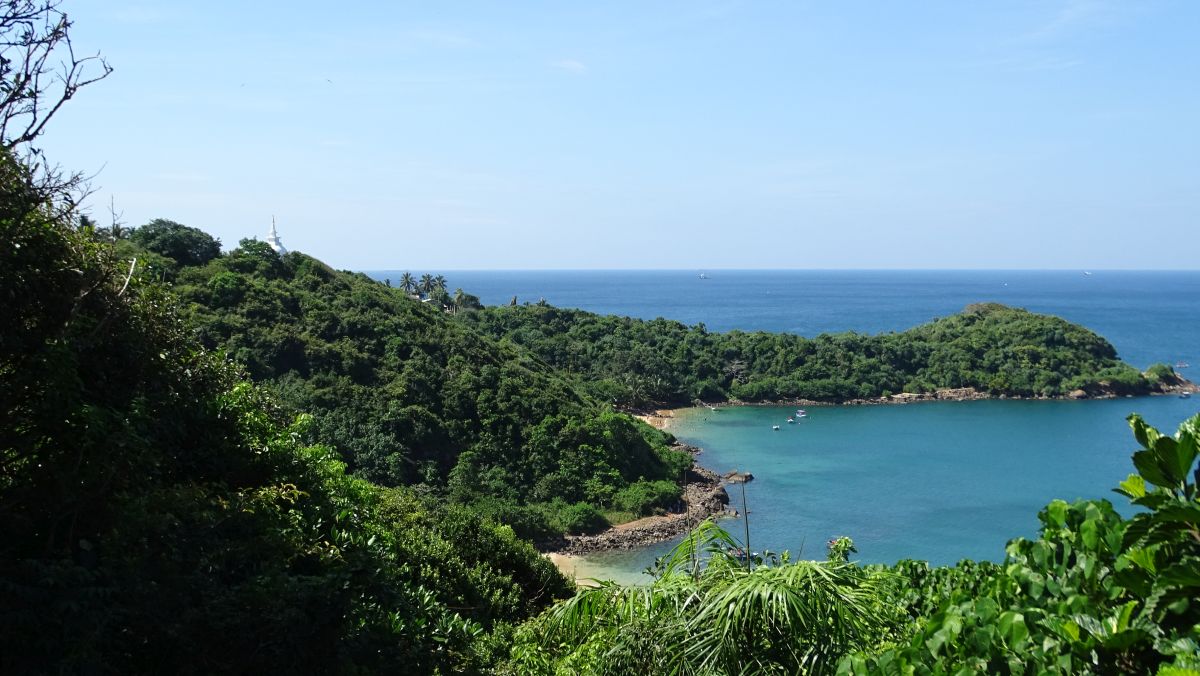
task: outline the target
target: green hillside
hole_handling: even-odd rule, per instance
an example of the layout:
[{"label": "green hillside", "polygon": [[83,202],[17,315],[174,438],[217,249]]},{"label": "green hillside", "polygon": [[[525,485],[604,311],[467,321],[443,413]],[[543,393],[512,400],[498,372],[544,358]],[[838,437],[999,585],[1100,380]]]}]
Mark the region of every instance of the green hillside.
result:
[{"label": "green hillside", "polygon": [[[313,414],[312,440],[337,448],[356,475],[385,486],[419,484],[436,494],[476,508],[510,524],[529,538],[604,528],[603,511],[645,513],[677,501],[680,491],[676,483],[691,458],[669,448],[667,436],[593,398],[572,379],[507,341],[496,340],[458,322],[439,308],[357,274],[335,271],[315,259],[296,252],[280,257],[262,242],[246,240],[238,249],[195,266],[169,260],[174,293],[180,298],[202,344],[244,364],[253,379],[269,384],[288,408]],[[136,254],[140,231],[135,230],[126,253]]]},{"label": "green hillside", "polygon": [[788,334],[734,331],[723,334],[661,318],[647,321],[552,307],[543,304],[495,307],[462,315],[462,321],[494,337],[512,340],[551,365],[578,375],[580,383],[597,398],[635,407],[653,403],[683,404],[734,399],[753,402],[803,399],[832,402],[879,397],[902,392],[919,393],[945,388],[973,388],[993,395],[1058,397],[1082,388],[1087,394],[1144,394],[1160,388],[1159,376],[1173,383],[1171,367],[1158,366],[1149,378],[1119,360],[1112,345],[1088,329],[1054,317],[989,303],[970,306],[961,312],[902,332],[871,335],[848,332],[807,338]]},{"label": "green hillside", "polygon": [[179,315],[177,302],[148,276],[136,273],[88,228],[75,231],[60,212],[28,190],[23,167],[0,154],[0,313],[5,319],[0,345],[0,534],[0,673],[460,673],[491,665],[511,626],[569,592],[570,586],[552,565],[510,531],[461,508],[432,502],[407,489],[381,487],[348,475],[333,448],[305,443],[312,418],[288,414],[224,358],[202,348]]}]

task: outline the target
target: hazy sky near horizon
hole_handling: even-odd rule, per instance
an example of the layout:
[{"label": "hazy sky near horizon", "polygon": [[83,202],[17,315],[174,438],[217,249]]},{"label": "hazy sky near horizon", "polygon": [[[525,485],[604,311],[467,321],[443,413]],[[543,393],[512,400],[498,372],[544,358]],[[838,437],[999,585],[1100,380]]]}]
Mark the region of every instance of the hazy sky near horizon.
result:
[{"label": "hazy sky near horizon", "polygon": [[109,79],[81,91],[52,123],[42,144],[49,156],[67,168],[95,172],[92,214],[107,224],[110,199],[131,226],[160,216],[202,228],[232,247],[241,237],[264,236],[274,214],[284,243],[342,268],[431,270],[522,268],[1195,268],[1200,235],[1200,3],[1189,0],[1090,0],[963,2],[436,2],[260,3],[64,0],[78,51],[101,51],[116,70]]}]

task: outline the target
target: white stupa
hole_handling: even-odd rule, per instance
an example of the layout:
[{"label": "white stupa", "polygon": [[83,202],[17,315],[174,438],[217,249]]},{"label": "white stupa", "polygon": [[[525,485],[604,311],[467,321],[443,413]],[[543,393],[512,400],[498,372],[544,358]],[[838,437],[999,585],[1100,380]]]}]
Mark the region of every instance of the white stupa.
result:
[{"label": "white stupa", "polygon": [[282,244],[276,230],[275,218],[272,216],[272,224],[270,232],[266,238],[266,241],[271,248],[277,253],[281,255],[286,254],[287,250]]}]

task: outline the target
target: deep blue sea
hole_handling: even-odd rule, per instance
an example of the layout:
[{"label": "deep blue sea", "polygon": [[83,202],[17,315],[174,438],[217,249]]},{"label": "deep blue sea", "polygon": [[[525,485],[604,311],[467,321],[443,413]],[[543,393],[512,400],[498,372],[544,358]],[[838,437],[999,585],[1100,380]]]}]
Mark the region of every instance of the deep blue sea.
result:
[{"label": "deep blue sea", "polygon": [[[759,477],[747,486],[753,548],[786,549],[822,559],[825,541],[840,534],[853,537],[864,563],[919,557],[940,565],[966,558],[1000,560],[1008,538],[1036,535],[1038,510],[1052,499],[1109,498],[1124,510],[1124,499],[1109,490],[1131,471],[1132,438],[1123,418],[1135,410],[1167,430],[1200,409],[1200,397],[1163,397],[1077,402],[980,401],[889,406],[814,408],[800,425],[783,424],[789,409],[753,407],[683,412],[672,429],[678,437],[705,449],[700,463],[720,471],[737,468]],[[1113,343],[1122,359],[1142,369],[1154,362],[1195,364],[1179,372],[1196,380],[1200,375],[1200,271],[880,271],[715,271],[694,271],[443,271],[451,289],[461,287],[489,304],[545,300],[553,305],[646,318],[665,317],[719,331],[735,329],[791,332],[804,335],[851,330],[864,333],[897,331],[958,311],[972,302],[994,301],[1063,317],[1095,330]],[[667,544],[639,552],[596,555],[580,563],[580,573],[627,579],[671,546]],[[399,279],[399,271],[368,273],[378,279]],[[740,535],[740,520],[725,524]],[[740,503],[740,488],[732,487],[731,495]]]}]

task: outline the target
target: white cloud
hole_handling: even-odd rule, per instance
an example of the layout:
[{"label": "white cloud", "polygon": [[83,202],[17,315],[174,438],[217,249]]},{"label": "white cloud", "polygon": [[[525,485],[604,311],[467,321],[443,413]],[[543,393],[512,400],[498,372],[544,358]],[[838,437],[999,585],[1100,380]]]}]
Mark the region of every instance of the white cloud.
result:
[{"label": "white cloud", "polygon": [[576,74],[580,74],[585,73],[588,69],[584,63],[575,59],[565,59],[556,61],[551,64],[555,68]]}]

